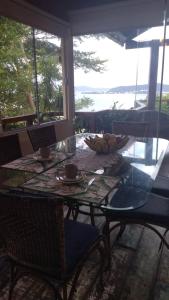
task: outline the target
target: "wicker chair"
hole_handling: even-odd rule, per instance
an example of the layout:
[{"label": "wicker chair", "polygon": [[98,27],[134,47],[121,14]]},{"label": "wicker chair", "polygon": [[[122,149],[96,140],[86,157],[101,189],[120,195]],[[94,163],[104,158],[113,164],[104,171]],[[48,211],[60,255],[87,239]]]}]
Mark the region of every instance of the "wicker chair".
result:
[{"label": "wicker chair", "polygon": [[[37,276],[45,281],[53,288],[55,295],[55,299],[73,299],[76,283],[85,262],[88,257],[94,250],[98,250],[101,258],[101,262],[98,274],[102,274],[105,256],[104,239],[95,226],[64,219],[63,214],[63,203],[62,199],[44,197],[22,192],[11,192],[9,193],[0,193],[0,230],[6,245],[6,252],[11,263],[11,277],[9,299],[12,299],[12,294],[15,286],[21,276],[31,274]],[[68,296],[66,286],[70,279],[72,279],[72,286]]]},{"label": "wicker chair", "polygon": [[42,125],[38,126],[33,126],[28,128],[27,130],[32,146],[34,151],[36,151],[41,147],[46,147],[55,143],[56,143],[56,138],[55,129],[54,125]]},{"label": "wicker chair", "polygon": [[149,127],[149,123],[143,122],[139,122],[129,121],[131,122],[125,121],[113,121],[112,126],[112,132],[116,134],[129,135],[131,135],[137,137],[148,137],[150,133]]},{"label": "wicker chair", "polygon": [[[119,227],[120,230],[117,236],[117,240],[119,238],[125,229],[126,225],[131,224],[140,224],[152,230],[157,234],[161,241],[160,247],[164,243],[169,250],[169,245],[166,240],[165,237],[166,232],[169,230],[169,199],[153,193],[149,193],[145,191],[141,191],[141,189],[139,193],[133,188],[123,186],[116,194],[113,199],[113,203],[117,202],[118,203],[122,201],[126,201],[130,204],[131,200],[133,202],[138,200],[142,198],[142,193],[144,193],[144,197],[147,201],[140,207],[136,209],[130,210],[115,210],[111,209],[111,200],[109,204],[109,209],[102,207],[106,220],[103,231],[107,238],[108,243],[110,248],[110,234],[114,229]],[[166,230],[163,236],[156,226],[164,227]]]},{"label": "wicker chair", "polygon": [[22,156],[19,142],[18,135],[16,134],[12,135],[9,135],[0,137],[0,165],[2,165],[10,162],[16,159],[17,159]]}]

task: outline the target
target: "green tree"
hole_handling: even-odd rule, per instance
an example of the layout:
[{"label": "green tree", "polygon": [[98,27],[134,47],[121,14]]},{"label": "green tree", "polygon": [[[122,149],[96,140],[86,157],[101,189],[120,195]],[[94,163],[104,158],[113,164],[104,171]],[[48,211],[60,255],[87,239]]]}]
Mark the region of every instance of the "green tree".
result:
[{"label": "green tree", "polygon": [[[169,94],[165,94],[164,96],[163,94],[161,105],[161,111],[167,113],[169,113]],[[159,106],[160,96],[157,96],[156,99],[156,110],[159,110]]]},{"label": "green tree", "polygon": [[32,65],[25,52],[24,45],[25,39],[30,35],[30,31],[29,27],[23,25],[7,19],[8,18],[1,17],[0,20],[0,79],[0,98],[1,100],[0,107],[2,111],[2,114],[9,115],[15,115],[21,113],[27,113],[30,111],[28,103],[25,99],[25,94],[31,93],[32,87]]},{"label": "green tree", "polygon": [[101,73],[105,71],[105,65],[106,60],[102,60],[98,57],[95,56],[95,52],[89,51],[79,51],[78,49],[79,45],[85,41],[85,39],[87,39],[92,36],[93,37],[96,39],[101,39],[105,38],[105,35],[97,34],[99,35],[87,35],[83,37],[78,37],[74,38],[74,66],[76,69],[79,68],[83,69],[85,73],[86,73],[92,70],[93,71]]},{"label": "green tree", "polygon": [[[0,109],[3,115],[8,115],[9,116],[34,112],[33,111],[32,95],[34,94],[34,79],[32,37],[32,28],[1,16],[0,21],[0,58],[0,74],[1,78],[0,89]],[[36,58],[37,64],[38,82],[40,111],[42,112],[63,110],[62,79],[61,44],[56,45],[56,36],[36,30]],[[76,39],[75,44],[74,56],[75,68],[83,68],[85,72],[92,70],[98,72],[102,72],[104,69],[104,61],[96,57],[94,52],[80,52],[77,48]],[[88,105],[87,101],[83,101],[83,105]]]},{"label": "green tree", "polygon": [[80,110],[84,108],[87,108],[93,105],[94,103],[93,99],[92,99],[88,97],[85,96],[81,98],[76,100],[75,105],[75,107],[76,111]]}]

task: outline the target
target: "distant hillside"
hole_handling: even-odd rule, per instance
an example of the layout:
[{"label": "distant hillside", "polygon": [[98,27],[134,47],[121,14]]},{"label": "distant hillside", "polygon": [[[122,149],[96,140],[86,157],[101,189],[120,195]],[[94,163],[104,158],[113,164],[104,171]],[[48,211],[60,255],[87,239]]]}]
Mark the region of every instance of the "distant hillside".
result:
[{"label": "distant hillside", "polygon": [[76,86],[75,89],[76,92],[87,93],[103,93],[108,91],[110,89],[106,88],[97,88],[86,86]]},{"label": "distant hillside", "polygon": [[[135,85],[127,86],[120,86],[113,88],[110,89],[106,92],[111,94],[116,93],[135,93],[137,90],[137,93],[147,93],[148,91],[148,85],[146,84],[142,85],[138,85],[137,88]],[[167,93],[168,91],[169,93],[169,85],[163,85],[163,92]],[[160,93],[160,85],[158,82],[157,87],[157,93]]]},{"label": "distant hillside", "polygon": [[[106,93],[110,94],[119,93],[135,93],[137,90],[137,93],[142,94],[147,93],[148,91],[148,84],[143,84],[145,85],[139,85],[138,84],[137,89],[135,85],[124,86],[120,86],[109,89],[104,87],[100,88],[85,86],[76,86],[75,88],[75,92],[79,92],[83,94],[99,94]],[[165,93],[169,93],[169,85],[163,85],[163,92]],[[159,95],[160,91],[160,85],[158,82],[157,87],[157,92]]]}]

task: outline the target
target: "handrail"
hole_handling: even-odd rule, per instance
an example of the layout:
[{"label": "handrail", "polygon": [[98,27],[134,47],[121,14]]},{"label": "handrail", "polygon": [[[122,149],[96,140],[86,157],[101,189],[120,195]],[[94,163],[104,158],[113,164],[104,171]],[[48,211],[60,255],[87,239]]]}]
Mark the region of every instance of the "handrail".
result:
[{"label": "handrail", "polygon": [[[104,118],[104,116],[111,115],[117,112],[117,113],[124,110],[116,110],[106,109],[108,110],[103,110],[92,112],[75,112],[76,127],[80,130],[84,128],[89,131],[92,132],[96,132],[100,129],[96,128],[98,127],[98,120]],[[37,115],[34,113],[32,114],[20,115],[12,117],[6,117],[1,119],[1,121],[2,127],[4,131],[8,130],[7,126],[10,124],[15,124],[22,122],[26,122],[25,127],[33,125],[36,119]],[[52,117],[63,116],[63,112],[48,112],[42,114],[42,123],[44,117]]]},{"label": "handrail", "polygon": [[13,124],[13,123],[15,124],[19,122],[24,122],[24,121],[26,122],[26,126],[28,126],[33,125],[33,121],[34,122],[36,118],[36,114],[28,114],[26,115],[22,115],[11,117],[6,117],[1,119],[1,122],[3,130],[6,130],[7,129],[7,125],[9,124]]}]

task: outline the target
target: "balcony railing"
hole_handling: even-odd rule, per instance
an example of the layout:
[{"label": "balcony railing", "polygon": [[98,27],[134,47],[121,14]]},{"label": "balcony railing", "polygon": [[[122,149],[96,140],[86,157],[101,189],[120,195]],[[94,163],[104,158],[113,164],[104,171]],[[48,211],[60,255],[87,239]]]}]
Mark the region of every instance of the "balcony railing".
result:
[{"label": "balcony railing", "polygon": [[[75,127],[77,132],[85,131],[92,132],[96,132],[100,131],[102,126],[99,124],[104,122],[104,116],[112,115],[111,114],[112,110],[103,110],[105,111],[95,112],[76,112],[75,115]],[[2,127],[4,131],[6,131],[10,129],[18,129],[22,127],[26,127],[32,125],[36,123],[36,114],[30,114],[28,115],[24,115],[12,117],[6,117],[1,119]],[[44,122],[45,118],[51,119],[52,118],[57,120],[60,115],[62,116],[62,113],[53,112],[49,112],[42,115],[41,121]]]},{"label": "balcony railing", "polygon": [[[153,133],[151,134],[155,137],[158,131],[159,137],[169,139],[169,130],[168,132],[169,124],[169,114],[163,113],[161,111],[160,115],[157,111],[153,110],[102,110],[104,111],[92,112],[75,112],[75,120],[74,127],[76,133],[85,132],[93,132],[97,133],[106,132],[112,132],[112,121],[124,121],[145,122],[149,122],[149,131]],[[22,128],[25,123],[25,127],[31,125],[36,124],[37,118],[36,114],[25,115],[5,118],[1,118],[1,123],[4,131],[9,130],[9,125],[13,129],[19,129],[18,124],[22,123]],[[46,122],[46,117],[50,121],[57,120],[63,118],[63,114],[55,112],[50,112],[42,115],[42,122]],[[157,120],[159,120],[159,126],[158,128]]]},{"label": "balcony railing", "polygon": [[[75,131],[78,133],[86,131],[87,132],[97,132],[95,133],[104,132],[112,132],[112,125],[111,125],[113,120],[127,120],[129,115],[133,116],[135,111],[133,110],[128,111],[124,110],[102,110],[104,111],[90,112],[75,112]],[[12,117],[6,117],[1,119],[2,127],[4,131],[12,130],[23,128],[37,123],[37,114],[26,114],[28,115],[23,115]],[[41,123],[53,120],[57,121],[59,119],[63,119],[63,112],[49,112],[41,115]]]},{"label": "balcony railing", "polygon": [[33,125],[34,122],[36,118],[36,114],[28,114],[26,115],[22,115],[11,117],[6,117],[1,119],[1,122],[3,130],[5,131],[9,130],[9,126],[10,127],[14,129],[18,126],[19,129],[19,124],[22,123],[22,127],[26,127],[32,125]]}]

